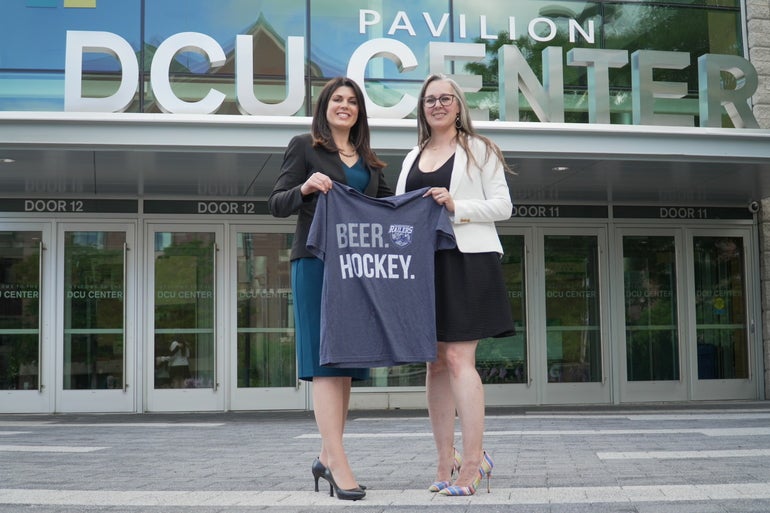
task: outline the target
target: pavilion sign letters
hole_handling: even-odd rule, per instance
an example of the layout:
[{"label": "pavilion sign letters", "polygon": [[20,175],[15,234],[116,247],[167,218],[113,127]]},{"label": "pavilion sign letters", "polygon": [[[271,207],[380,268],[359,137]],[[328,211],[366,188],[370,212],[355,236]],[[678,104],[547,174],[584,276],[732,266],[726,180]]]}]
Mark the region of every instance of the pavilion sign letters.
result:
[{"label": "pavilion sign letters", "polygon": [[[543,74],[541,83],[516,45],[503,45],[498,52],[500,120],[516,122],[519,118],[519,92],[523,95],[541,122],[565,122],[564,65],[586,68],[588,83],[588,114],[590,123],[610,123],[609,69],[630,66],[632,90],[632,122],[639,125],[694,126],[693,115],[656,113],[654,107],[656,98],[681,99],[687,95],[687,83],[652,80],[655,69],[684,69],[694,64],[687,52],[640,50],[633,51],[593,48],[573,48],[564,54],[561,46],[546,47],[541,54]],[[66,111],[93,112],[124,112],[137,94],[139,75],[137,56],[128,42],[114,33],[99,31],[67,31],[66,40],[64,105]],[[721,127],[723,107],[736,128],[759,128],[748,102],[758,88],[757,72],[749,61],[737,55],[705,54],[697,58],[699,119],[701,127]],[[159,44],[151,62],[150,83],[159,108],[166,113],[212,114],[219,110],[227,95],[213,87],[198,101],[183,100],[173,92],[169,73],[174,59],[179,52],[194,52],[207,57],[211,68],[222,66],[227,58],[223,47],[209,35],[195,32],[173,34]],[[293,116],[302,108],[305,98],[304,76],[305,44],[303,37],[288,37],[286,47],[286,97],[278,103],[263,102],[255,96],[253,84],[253,43],[251,35],[237,35],[235,47],[235,89],[238,108],[243,115]],[[416,69],[419,61],[413,51],[402,41],[386,37],[376,37],[366,41],[354,50],[348,62],[347,75],[363,86],[368,62],[378,58],[390,59],[402,73]],[[116,93],[106,97],[82,97],[82,63],[84,53],[108,54],[118,59],[121,69],[121,80]],[[428,42],[429,73],[445,72],[448,61],[479,62],[487,57],[484,43],[452,42]],[[369,117],[399,119],[409,116],[417,106],[417,98],[405,92],[393,106],[378,105],[366,95]],[[529,36],[547,42],[556,32],[552,20],[538,17],[529,23]],[[482,90],[482,76],[469,74],[451,75],[467,93]],[[593,24],[584,30],[576,22],[569,25],[570,40],[578,35],[591,44],[594,39]],[[380,22],[375,11],[360,10],[359,31]],[[404,17],[394,20],[387,32],[404,31],[413,36],[414,28]],[[434,36],[444,31],[446,19],[424,21]],[[723,88],[722,72],[730,74],[738,85],[733,89]],[[546,36],[536,34],[538,23],[547,27]],[[486,35],[485,20],[482,16],[481,34]]]}]

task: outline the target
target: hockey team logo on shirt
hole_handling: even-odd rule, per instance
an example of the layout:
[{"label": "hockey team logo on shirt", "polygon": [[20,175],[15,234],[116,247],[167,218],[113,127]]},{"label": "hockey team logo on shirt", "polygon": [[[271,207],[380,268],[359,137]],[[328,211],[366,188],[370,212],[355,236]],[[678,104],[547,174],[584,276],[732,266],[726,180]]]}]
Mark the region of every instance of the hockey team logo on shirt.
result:
[{"label": "hockey team logo on shirt", "polygon": [[411,244],[412,242],[413,225],[394,224],[389,226],[389,232],[391,239],[395,245],[401,248],[405,247]]}]

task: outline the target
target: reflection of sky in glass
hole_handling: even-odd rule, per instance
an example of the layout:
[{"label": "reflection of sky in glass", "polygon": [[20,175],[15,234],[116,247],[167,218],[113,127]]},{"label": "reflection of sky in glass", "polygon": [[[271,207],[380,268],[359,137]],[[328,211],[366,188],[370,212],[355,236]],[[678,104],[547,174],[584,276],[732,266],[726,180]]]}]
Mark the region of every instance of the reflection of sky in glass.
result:
[{"label": "reflection of sky in glass", "polygon": [[[97,2],[95,9],[29,8],[23,0],[2,0],[0,20],[0,68],[64,70],[66,30],[103,31],[114,33],[125,39],[137,53],[140,49],[140,0],[119,0]],[[201,32],[214,38],[228,52],[234,47],[236,35],[245,33],[262,13],[272,29],[283,38],[305,35],[305,0],[154,0],[146,2],[146,42],[154,47],[171,35],[187,31]],[[118,69],[117,59],[102,54],[85,54],[84,69],[92,70],[114,71]],[[195,62],[205,62],[204,57],[195,57]]]},{"label": "reflection of sky in glass", "polygon": [[[25,0],[3,0],[0,12],[0,67],[8,69],[34,69],[63,70],[65,61],[66,30],[96,30],[112,32],[124,38],[134,48],[139,48],[140,28],[140,1],[107,1],[97,2],[97,7],[89,9],[57,8],[41,8],[27,7]],[[117,60],[108,58],[111,63],[107,69],[117,69]],[[59,0],[56,5],[63,5]]]},{"label": "reflection of sky in glass", "polygon": [[[355,49],[370,39],[384,37],[405,43],[418,59],[419,67],[411,72],[401,74],[389,58],[376,58],[368,66],[367,79],[421,79],[428,72],[428,44],[433,41],[472,42],[482,34],[480,15],[486,17],[485,34],[492,35],[509,29],[509,18],[514,17],[517,38],[527,38],[527,26],[532,19],[542,16],[556,20],[562,30],[565,18],[592,18],[603,4],[596,2],[537,0],[516,1],[444,0],[363,0],[352,4],[338,0],[310,0],[311,20],[310,35],[306,34],[306,0],[147,0],[145,4],[146,16],[145,37],[147,45],[156,46],[173,34],[189,31],[204,33],[214,38],[228,53],[232,52],[236,35],[246,33],[261,16],[270,29],[283,40],[291,36],[310,37],[310,59],[327,76],[345,75],[349,60]],[[114,33],[125,39],[136,52],[140,50],[141,0],[100,1],[91,9],[67,9],[57,0],[55,8],[28,8],[29,0],[1,0],[0,5],[0,68],[20,70],[63,70],[66,30],[106,31]],[[104,54],[85,54],[85,70],[114,71],[118,69],[117,60]],[[208,61],[204,56],[186,51],[177,58],[190,69],[200,73],[208,71]],[[613,4],[608,23],[616,32],[623,28],[624,13],[636,13],[626,4]],[[367,27],[364,34],[359,33],[359,15],[361,10],[375,11],[380,17],[379,23]],[[446,13],[449,19],[438,36],[432,34],[430,24],[437,28]],[[465,19],[465,37],[460,37],[460,15]],[[413,36],[406,27],[413,29]]]},{"label": "reflection of sky in glass", "polygon": [[[739,9],[703,9],[701,0],[696,8],[650,6],[645,2],[610,3],[561,0],[364,0],[352,3],[333,0],[143,0],[99,0],[94,9],[64,9],[62,0],[54,1],[58,7],[42,8],[26,7],[33,0],[0,0],[0,69],[7,70],[0,79],[0,110],[61,110],[62,104],[66,30],[107,31],[124,38],[137,53],[141,50],[141,4],[145,6],[145,44],[153,48],[175,33],[196,31],[210,36],[230,55],[237,35],[247,33],[261,16],[266,28],[284,43],[289,36],[304,36],[312,64],[326,77],[346,74],[350,58],[359,46],[374,38],[386,38],[404,43],[420,63],[414,71],[401,73],[389,58],[373,58],[367,67],[368,88],[381,105],[392,105],[406,92],[415,95],[429,68],[428,46],[432,42],[472,43],[482,34],[481,15],[486,17],[485,35],[496,34],[509,29],[509,18],[514,17],[516,35],[537,76],[541,78],[540,53],[547,46],[571,47],[564,39],[567,18],[577,18],[585,28],[587,18],[596,20],[596,44],[581,42],[574,46],[637,49],[688,49],[699,54],[708,52],[741,54],[740,15]],[[559,41],[538,43],[528,38],[528,23],[539,16],[553,19],[559,28]],[[103,53],[86,53],[84,57],[84,70],[115,72],[120,68],[116,59]],[[206,73],[209,69],[208,58],[191,51],[177,55],[178,62],[195,73]],[[679,20],[709,20],[671,33],[649,20],[651,15]],[[489,91],[468,96],[484,108],[497,104],[495,73],[488,73]],[[583,86],[585,67],[564,66],[565,84]],[[375,12],[380,21],[359,33],[360,10]],[[612,84],[628,88],[631,75],[624,69]],[[691,90],[696,82],[697,66],[689,67]],[[460,15],[465,19],[465,37],[460,37]],[[470,73],[463,68],[455,68],[455,74]],[[431,26],[443,29],[434,36]],[[311,18],[308,32],[308,3]],[[262,56],[257,48],[255,61]],[[51,72],[33,74],[30,70]]]}]

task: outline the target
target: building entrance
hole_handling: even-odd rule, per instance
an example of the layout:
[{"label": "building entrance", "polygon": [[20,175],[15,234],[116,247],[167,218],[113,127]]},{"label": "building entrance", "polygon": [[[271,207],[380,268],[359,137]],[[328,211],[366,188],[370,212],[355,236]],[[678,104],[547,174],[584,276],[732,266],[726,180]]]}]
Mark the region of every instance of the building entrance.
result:
[{"label": "building entrance", "polygon": [[146,409],[152,411],[303,409],[307,407],[306,388],[297,381],[289,264],[290,235],[274,225],[268,226],[217,224],[165,224],[149,222],[146,226],[145,247],[146,273],[145,330],[144,334],[146,353],[145,365]]},{"label": "building entrance", "polygon": [[618,232],[618,260],[615,270],[622,273],[623,293],[618,296],[618,313],[623,325],[618,344],[621,402],[640,401],[702,399],[747,399],[756,397],[757,387],[751,372],[755,342],[752,301],[753,283],[750,258],[751,234],[748,229],[724,229],[718,230],[681,228],[659,229],[619,228]]},{"label": "building entrance", "polygon": [[[308,385],[297,380],[289,255],[292,225],[256,216],[248,222],[190,222],[155,220],[15,220],[2,222],[0,247],[0,411],[14,413],[156,411],[207,411],[311,408]],[[585,223],[531,222],[529,227],[508,223],[500,227],[505,252],[503,268],[517,330],[515,337],[481,341],[476,365],[485,385],[488,405],[549,404],[590,404],[758,398],[760,368],[757,323],[758,284],[754,226],[740,223],[699,225],[595,222]],[[424,364],[372,370],[372,380],[355,387],[354,407],[424,407]]]}]

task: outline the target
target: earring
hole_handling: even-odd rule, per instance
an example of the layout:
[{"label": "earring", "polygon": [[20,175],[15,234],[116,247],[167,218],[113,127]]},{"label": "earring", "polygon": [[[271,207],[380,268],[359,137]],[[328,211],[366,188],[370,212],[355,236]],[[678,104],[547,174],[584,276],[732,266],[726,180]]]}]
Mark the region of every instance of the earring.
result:
[{"label": "earring", "polygon": [[463,126],[462,123],[459,112],[456,116],[455,125],[456,129],[458,130],[462,130]]}]

